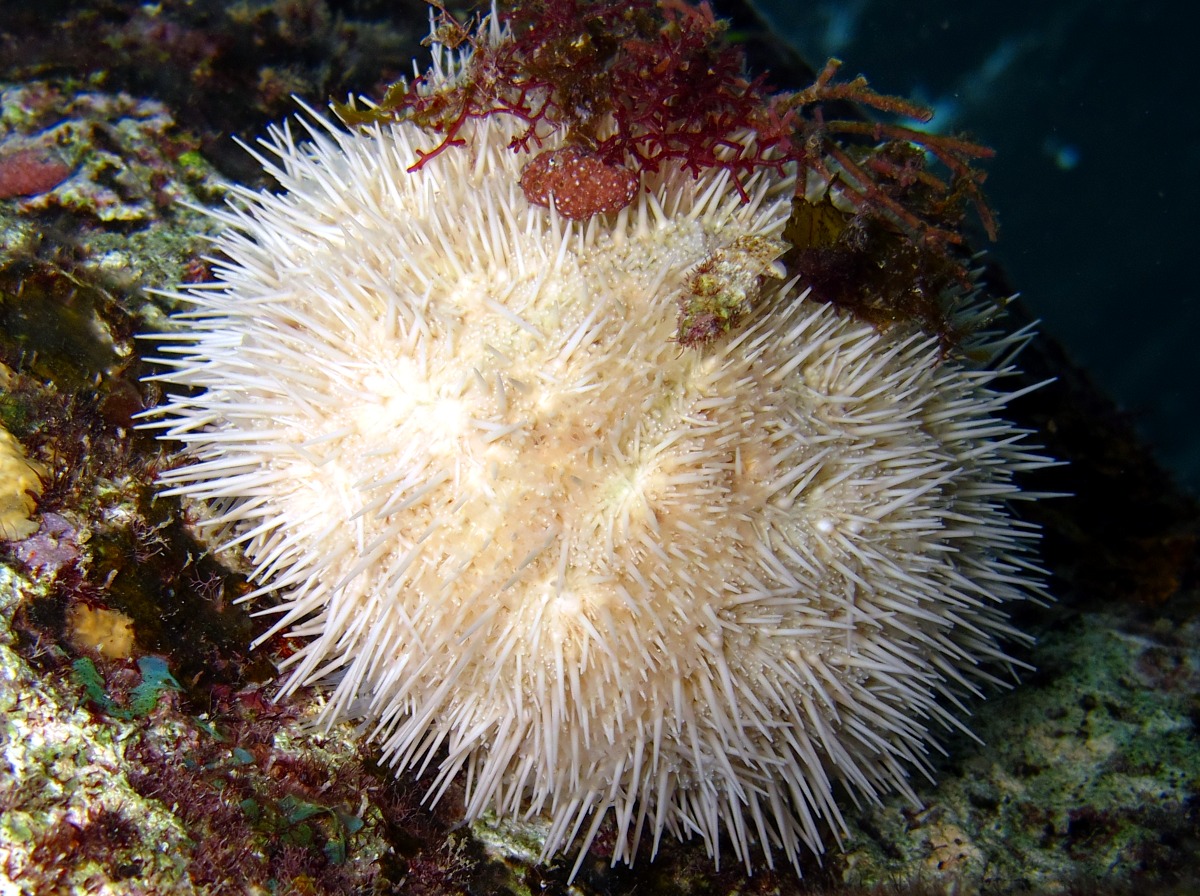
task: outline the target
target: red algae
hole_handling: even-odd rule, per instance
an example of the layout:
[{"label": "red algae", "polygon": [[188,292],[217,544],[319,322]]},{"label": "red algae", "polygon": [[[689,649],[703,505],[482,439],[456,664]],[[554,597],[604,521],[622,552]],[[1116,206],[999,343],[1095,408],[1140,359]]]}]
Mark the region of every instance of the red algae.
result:
[{"label": "red algae", "polygon": [[629,205],[637,194],[639,179],[636,173],[623,166],[607,163],[596,155],[576,147],[569,146],[561,149],[539,153],[523,170],[520,185],[527,200],[534,204],[548,207],[552,198],[559,213],[572,220],[585,220],[597,214],[616,212]]},{"label": "red algae", "polygon": [[0,199],[39,195],[50,191],[67,179],[72,172],[71,167],[40,148],[24,148],[8,152],[0,151]]}]

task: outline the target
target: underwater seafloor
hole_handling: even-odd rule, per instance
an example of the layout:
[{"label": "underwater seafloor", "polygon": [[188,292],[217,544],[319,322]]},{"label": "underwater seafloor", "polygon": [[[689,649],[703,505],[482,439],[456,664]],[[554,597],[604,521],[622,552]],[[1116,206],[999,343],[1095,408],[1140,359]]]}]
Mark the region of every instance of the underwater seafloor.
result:
[{"label": "underwater seafloor", "polygon": [[[1011,407],[1067,465],[1041,473],[1033,487],[1072,493],[1029,512],[1045,530],[1044,556],[1056,604],[1018,607],[1016,625],[1038,639],[1017,657],[1037,669],[975,708],[972,739],[949,741],[934,781],[917,781],[920,811],[895,798],[847,813],[851,836],[803,872],[715,870],[698,845],[665,842],[656,861],[611,869],[598,846],[569,885],[570,857],[537,866],[535,833],[516,826],[458,825],[452,795],[432,810],[421,804],[422,784],[387,772],[347,725],[326,734],[305,727],[321,696],[307,691],[275,703],[271,663],[288,649],[281,637],[252,652],[248,646],[263,623],[232,602],[247,585],[191,538],[177,502],[154,498],[153,477],[166,451],[131,424],[149,399],[135,334],[160,329],[168,306],[145,289],[204,279],[205,218],[188,206],[220,203],[230,182],[259,184],[257,166],[228,137],[250,139],[293,109],[292,100],[377,92],[419,54],[428,9],[420,2],[166,2],[148,5],[116,1],[92,5],[0,3],[0,419],[0,476],[13,480],[39,473],[45,482],[32,524],[3,516],[12,536],[0,545],[0,894],[103,893],[723,894],[728,893],[1190,893],[1200,888],[1200,576],[1200,511],[1142,442],[1133,424],[1048,335],[1035,341],[1022,356],[1028,382],[1058,378]],[[804,77],[802,64],[772,35],[755,33],[748,8],[730,6],[755,58],[771,66],[779,84]]]}]

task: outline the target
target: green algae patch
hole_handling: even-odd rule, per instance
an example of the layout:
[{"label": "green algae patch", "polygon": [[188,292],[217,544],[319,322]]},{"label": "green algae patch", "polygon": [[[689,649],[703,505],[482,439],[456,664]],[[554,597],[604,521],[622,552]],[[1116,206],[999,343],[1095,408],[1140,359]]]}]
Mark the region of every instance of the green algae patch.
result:
[{"label": "green algae patch", "polygon": [[168,691],[180,691],[180,685],[170,672],[166,662],[158,656],[143,656],[137,662],[142,680],[130,690],[124,703],[117,701],[108,691],[107,684],[90,658],[82,657],[72,663],[72,681],[82,689],[88,700],[102,713],[113,718],[128,720],[144,717],[155,710],[162,695]]}]

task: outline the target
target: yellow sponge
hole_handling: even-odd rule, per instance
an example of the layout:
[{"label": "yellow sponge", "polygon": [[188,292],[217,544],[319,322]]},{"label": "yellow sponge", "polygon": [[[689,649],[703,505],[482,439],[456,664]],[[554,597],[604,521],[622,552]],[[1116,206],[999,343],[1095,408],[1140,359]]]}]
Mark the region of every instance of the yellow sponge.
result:
[{"label": "yellow sponge", "polygon": [[19,442],[4,428],[0,425],[0,540],[17,540],[25,538],[37,531],[39,523],[30,519],[36,508],[36,496],[41,495],[41,477],[45,475],[45,470],[41,465],[27,459]]}]

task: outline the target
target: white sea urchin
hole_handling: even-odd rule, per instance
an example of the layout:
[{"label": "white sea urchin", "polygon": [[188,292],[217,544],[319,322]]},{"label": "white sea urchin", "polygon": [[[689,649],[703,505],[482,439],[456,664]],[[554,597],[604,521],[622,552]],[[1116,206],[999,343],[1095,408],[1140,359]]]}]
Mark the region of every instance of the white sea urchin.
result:
[{"label": "white sea urchin", "polygon": [[[831,306],[808,301],[798,283],[763,278],[744,327],[725,340],[688,350],[675,343],[677,300],[690,271],[741,239],[781,240],[794,189],[791,179],[760,173],[744,201],[725,172],[694,176],[669,167],[644,177],[637,200],[620,212],[575,222],[526,201],[518,184],[526,157],[508,148],[517,126],[500,114],[465,125],[462,143],[408,171],[432,137],[408,122],[350,133],[315,116],[270,132],[262,161],[282,192],[234,191],[240,203],[223,212],[215,283],[186,290],[162,380],[185,388],[154,411],[166,438],[183,442],[188,463],[162,475],[167,491],[209,503],[211,525],[245,550],[260,595],[278,594],[276,627],[302,639],[283,690],[330,681],[326,721],[366,716],[392,764],[436,769],[435,800],[460,777],[468,816],[545,814],[547,856],[575,841],[586,848],[606,817],[615,827],[614,860],[632,861],[642,836],[699,836],[715,856],[722,834],[749,868],[755,848],[797,862],[802,846],[820,852],[824,827],[844,829],[834,787],[871,801],[893,788],[911,795],[909,771],[926,767],[936,728],[961,727],[962,699],[988,678],[987,663],[1005,664],[1006,604],[1040,591],[1028,553],[1037,533],[1010,516],[1014,472],[1044,464],[1002,414],[1009,397],[993,388],[1015,337],[974,347],[993,359],[981,368],[945,358],[937,342],[901,325],[881,331]],[[432,73],[433,86],[457,75],[461,61],[446,53]]]}]

